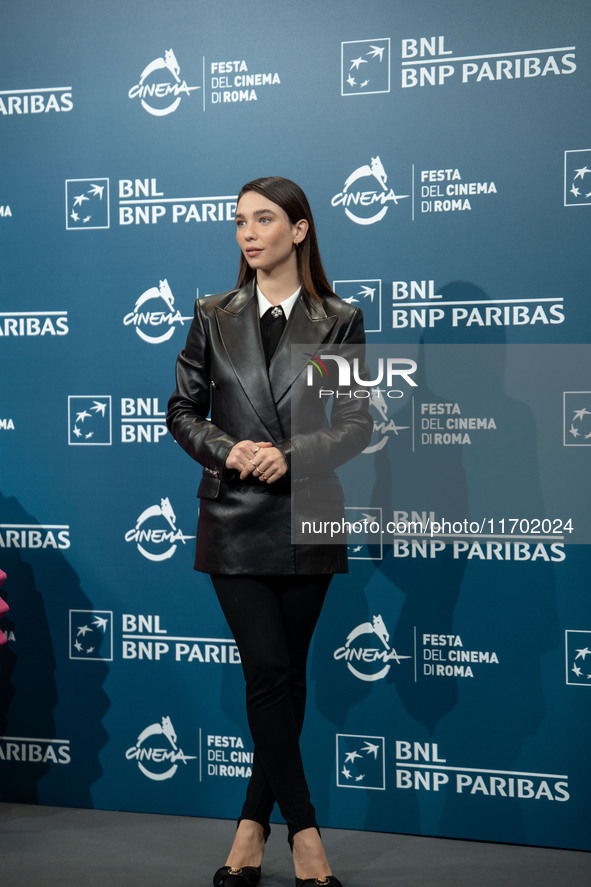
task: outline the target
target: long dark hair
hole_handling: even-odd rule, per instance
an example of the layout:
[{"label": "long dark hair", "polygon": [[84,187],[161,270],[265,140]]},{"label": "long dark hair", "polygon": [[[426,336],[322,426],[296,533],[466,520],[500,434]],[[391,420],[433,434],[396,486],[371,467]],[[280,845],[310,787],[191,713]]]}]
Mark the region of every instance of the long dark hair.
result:
[{"label": "long dark hair", "polygon": [[[321,260],[312,213],[306,195],[296,183],[283,177],[274,176],[256,179],[243,186],[238,196],[237,203],[245,193],[254,191],[281,207],[288,217],[292,225],[304,218],[308,223],[308,231],[303,241],[298,244],[296,251],[298,272],[303,290],[312,298],[321,301],[324,295],[335,295],[328,281]],[[256,276],[256,273],[250,266],[241,252],[237,288],[242,287]]]}]

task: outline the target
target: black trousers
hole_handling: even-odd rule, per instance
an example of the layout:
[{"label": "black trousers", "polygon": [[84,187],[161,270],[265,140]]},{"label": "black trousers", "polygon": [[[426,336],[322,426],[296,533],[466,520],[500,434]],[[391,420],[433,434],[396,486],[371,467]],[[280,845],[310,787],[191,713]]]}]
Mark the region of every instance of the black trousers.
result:
[{"label": "black trousers", "polygon": [[332,575],[270,576],[244,576],[212,575],[213,585],[240,652],[246,684],[246,705],[249,724],[254,744],[253,769],[240,819],[252,819],[267,828],[273,806],[276,801],[288,826],[290,840],[297,831],[316,826],[315,812],[311,803],[299,746],[299,737],[303,726],[306,696],[306,662],[310,643]]}]

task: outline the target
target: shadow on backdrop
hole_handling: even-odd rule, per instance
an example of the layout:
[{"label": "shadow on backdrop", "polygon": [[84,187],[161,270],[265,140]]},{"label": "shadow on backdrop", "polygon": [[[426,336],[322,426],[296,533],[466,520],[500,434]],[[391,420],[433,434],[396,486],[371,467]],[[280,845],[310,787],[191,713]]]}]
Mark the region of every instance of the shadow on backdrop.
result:
[{"label": "shadow on backdrop", "polygon": [[57,538],[57,533],[46,529],[13,498],[7,498],[0,493],[0,522],[4,545],[1,550],[2,566],[8,577],[4,587],[4,596],[10,607],[10,620],[5,620],[15,637],[0,650],[0,721],[2,732],[0,768],[2,772],[0,795],[2,801],[92,807],[91,785],[102,775],[98,754],[108,738],[102,726],[102,718],[110,703],[101,687],[109,669],[103,660],[83,662],[70,658],[71,644],[69,610],[93,614],[92,604],[81,588],[79,578],[69,564],[64,553],[69,544]]}]

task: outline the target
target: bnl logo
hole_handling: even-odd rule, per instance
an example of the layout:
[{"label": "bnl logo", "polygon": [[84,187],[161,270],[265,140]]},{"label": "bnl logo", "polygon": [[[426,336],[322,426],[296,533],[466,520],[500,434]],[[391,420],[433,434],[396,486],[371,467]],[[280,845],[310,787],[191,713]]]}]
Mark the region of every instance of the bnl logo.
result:
[{"label": "bnl logo", "polygon": [[591,631],[565,630],[565,637],[566,684],[591,687]]},{"label": "bnl logo", "polygon": [[66,230],[86,230],[107,229],[110,225],[109,180],[103,177],[92,179],[66,179],[65,187]]},{"label": "bnl logo", "polygon": [[343,734],[336,734],[336,783],[339,788],[355,788],[379,790],[385,790],[385,738],[380,736],[367,736]]},{"label": "bnl logo", "polygon": [[564,206],[591,206],[591,149],[582,149],[580,150],[568,150],[564,152]]},{"label": "bnl logo", "polygon": [[81,610],[69,610],[70,626],[70,659],[78,659],[112,661],[113,657],[113,611]]}]

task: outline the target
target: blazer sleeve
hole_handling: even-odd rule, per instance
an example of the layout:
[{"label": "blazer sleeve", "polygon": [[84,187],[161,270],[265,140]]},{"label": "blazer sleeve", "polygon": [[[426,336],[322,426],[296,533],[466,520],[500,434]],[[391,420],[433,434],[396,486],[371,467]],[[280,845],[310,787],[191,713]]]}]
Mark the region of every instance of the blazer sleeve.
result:
[{"label": "blazer sleeve", "polygon": [[221,478],[228,453],[238,441],[208,420],[211,399],[210,388],[210,363],[211,351],[207,325],[200,304],[196,299],[194,316],[184,348],[178,356],[176,366],[176,388],[168,403],[167,424],[171,434],[189,455],[216,476]]},{"label": "blazer sleeve", "polygon": [[[284,454],[293,478],[298,478],[325,473],[349,461],[364,450],[369,443],[373,432],[373,422],[369,410],[369,399],[346,396],[333,396],[330,425],[301,433],[295,432],[287,439],[276,445]],[[365,335],[362,312],[356,307],[347,325],[343,323],[343,333],[333,342],[345,352],[357,357],[365,375]]]}]

